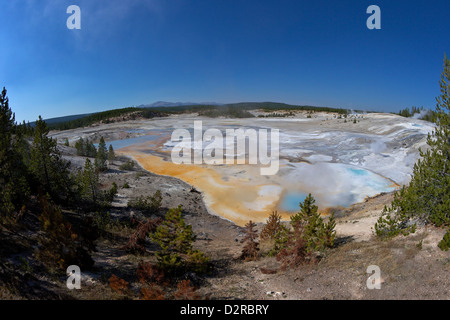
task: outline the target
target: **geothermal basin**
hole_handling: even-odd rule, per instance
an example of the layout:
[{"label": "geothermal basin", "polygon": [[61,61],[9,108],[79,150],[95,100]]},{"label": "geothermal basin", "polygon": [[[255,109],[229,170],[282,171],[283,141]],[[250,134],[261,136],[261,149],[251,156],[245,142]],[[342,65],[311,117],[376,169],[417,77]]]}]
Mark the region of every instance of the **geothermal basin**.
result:
[{"label": "geothermal basin", "polygon": [[[53,133],[56,138],[67,138],[75,142],[79,137],[97,139],[101,136],[105,138],[107,145],[112,144],[116,152],[132,157],[145,169],[157,174],[173,176],[183,180],[202,192],[204,200],[210,212],[232,221],[239,225],[243,225],[250,220],[264,222],[270,213],[276,210],[285,218],[299,210],[299,205],[309,193],[313,195],[320,210],[325,213],[332,207],[346,207],[383,192],[390,192],[409,182],[413,167],[419,156],[418,147],[426,148],[426,136],[434,128],[433,124],[420,120],[402,117],[390,114],[354,114],[345,119],[329,113],[316,113],[309,119],[305,113],[298,112],[294,117],[278,118],[259,117],[246,119],[206,118],[192,114],[101,125],[95,128],[77,129]],[[224,132],[228,129],[264,129],[268,131],[279,129],[279,145],[276,150],[279,155],[279,169],[275,175],[262,175],[260,169],[264,164],[224,164],[216,165],[204,164],[177,164],[172,161],[171,150],[176,144],[170,137],[175,129],[185,129],[192,133],[195,121],[202,121],[203,130],[214,129]],[[248,160],[248,147],[246,156]]]}]

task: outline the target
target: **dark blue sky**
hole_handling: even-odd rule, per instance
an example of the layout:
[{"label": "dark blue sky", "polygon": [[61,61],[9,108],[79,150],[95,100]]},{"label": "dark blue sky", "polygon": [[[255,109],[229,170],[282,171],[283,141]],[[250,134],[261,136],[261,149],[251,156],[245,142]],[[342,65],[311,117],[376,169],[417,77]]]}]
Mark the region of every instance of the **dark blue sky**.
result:
[{"label": "dark blue sky", "polygon": [[[0,86],[6,86],[16,120],[35,120],[40,113],[45,118],[151,103],[155,101],[213,102],[270,101],[384,111],[394,111],[414,105],[435,108],[435,98],[439,93],[439,82],[444,53],[450,54],[450,0],[418,1],[376,0],[318,0],[312,1],[214,0],[15,0],[2,2],[0,36]],[[367,8],[371,3],[381,7],[381,30],[370,30],[366,28]],[[71,3],[81,7],[81,30],[68,30],[66,9]]]}]

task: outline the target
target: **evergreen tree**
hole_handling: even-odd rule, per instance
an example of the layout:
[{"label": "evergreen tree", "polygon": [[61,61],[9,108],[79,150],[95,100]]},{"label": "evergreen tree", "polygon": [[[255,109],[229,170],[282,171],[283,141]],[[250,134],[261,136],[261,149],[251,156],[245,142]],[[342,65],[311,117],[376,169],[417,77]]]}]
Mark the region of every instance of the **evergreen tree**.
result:
[{"label": "evergreen tree", "polygon": [[108,154],[105,141],[103,137],[101,137],[98,147],[98,148],[95,160],[95,167],[98,171],[102,172],[107,170],[107,163],[106,163],[108,156]]},{"label": "evergreen tree", "polygon": [[315,203],[315,200],[310,193],[305,199],[303,203],[300,203],[300,210],[298,213],[291,217],[291,225],[294,226],[298,222],[300,223],[303,229],[303,234],[309,251],[321,251],[326,247],[330,247],[334,245],[335,233],[334,228],[335,226],[334,215],[332,214],[328,223],[326,225],[318,212],[318,207]]},{"label": "evergreen tree", "polygon": [[77,151],[77,155],[80,156],[85,156],[86,152],[85,149],[85,145],[84,141],[82,137],[80,137],[80,139],[76,141],[75,146],[75,147]]},{"label": "evergreen tree", "polygon": [[245,236],[243,240],[244,243],[245,241],[245,245],[242,251],[241,258],[247,260],[253,260],[257,259],[258,254],[259,250],[259,245],[257,241],[256,240],[258,236],[256,229],[255,231],[256,224],[254,223],[250,220],[245,226]]},{"label": "evergreen tree", "polygon": [[272,213],[267,220],[266,224],[261,232],[260,237],[261,240],[270,239],[275,239],[277,234],[282,230],[281,217],[276,211],[272,212]]},{"label": "evergreen tree", "polygon": [[26,180],[27,173],[22,161],[23,157],[17,152],[24,149],[19,147],[24,141],[18,137],[13,138],[13,134],[16,129],[15,120],[15,116],[9,106],[9,100],[7,96],[7,92],[4,87],[0,95],[0,218],[10,216],[16,208],[20,208],[23,204],[24,200],[28,197],[28,184]]},{"label": "evergreen tree", "polygon": [[151,236],[152,241],[159,245],[160,250],[156,252],[156,256],[161,267],[168,273],[172,273],[182,270],[190,269],[198,272],[202,272],[206,271],[209,260],[202,252],[193,249],[192,245],[196,238],[191,225],[187,225],[182,217],[182,207],[178,206],[169,210],[162,224],[158,226],[155,232]]},{"label": "evergreen tree", "polygon": [[81,191],[84,198],[87,199],[95,204],[97,202],[99,194],[98,184],[99,182],[98,174],[89,158],[86,159],[83,171],[81,175]]},{"label": "evergreen tree", "polygon": [[412,177],[409,186],[405,186],[394,195],[394,199],[390,207],[385,207],[382,215],[375,225],[376,234],[383,237],[391,237],[400,233],[407,234],[415,230],[415,222],[419,220],[439,226],[450,226],[450,220],[450,122],[450,62],[445,55],[444,62],[444,68],[440,82],[441,95],[436,98],[437,102],[435,115],[436,123],[436,129],[427,137],[428,150],[424,151],[420,150],[421,159],[415,164]]},{"label": "evergreen tree", "polygon": [[95,147],[92,142],[87,139],[85,141],[82,137],[75,143],[75,147],[77,150],[77,155],[86,157],[95,158],[96,158],[97,154],[97,151]]},{"label": "evergreen tree", "polygon": [[42,191],[50,194],[52,198],[59,201],[64,200],[68,200],[73,182],[70,178],[69,170],[68,170],[70,163],[62,159],[61,155],[57,148],[56,140],[48,137],[49,130],[46,124],[42,119],[40,115],[39,118],[36,122],[33,141],[30,154],[30,168],[37,182],[37,189],[43,189]]},{"label": "evergreen tree", "polygon": [[110,143],[108,153],[108,159],[109,163],[113,164],[112,163],[115,159],[116,158],[114,150],[112,145]]}]

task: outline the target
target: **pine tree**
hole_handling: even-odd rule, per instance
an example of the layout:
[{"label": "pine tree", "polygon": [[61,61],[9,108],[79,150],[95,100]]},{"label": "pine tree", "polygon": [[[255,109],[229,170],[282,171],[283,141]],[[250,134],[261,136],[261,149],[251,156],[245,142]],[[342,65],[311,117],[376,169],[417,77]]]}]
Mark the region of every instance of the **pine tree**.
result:
[{"label": "pine tree", "polygon": [[48,137],[49,130],[46,124],[42,119],[40,115],[39,118],[36,122],[33,141],[30,153],[30,168],[38,184],[38,189],[42,189],[43,192],[48,192],[55,201],[64,201],[71,197],[71,189],[73,182],[70,178],[69,170],[68,170],[70,163],[64,160],[57,148],[56,140]]},{"label": "pine tree", "polygon": [[34,139],[33,142],[33,146],[31,152],[31,164],[32,170],[35,175],[40,183],[44,186],[47,191],[50,189],[50,173],[51,159],[52,153],[56,153],[56,142],[51,138],[47,137],[49,130],[45,123],[39,115],[39,118],[36,122]]},{"label": "pine tree", "polygon": [[108,154],[105,141],[103,137],[101,137],[98,147],[98,148],[95,160],[95,167],[98,171],[102,172],[107,170],[107,163],[106,163],[108,156]]},{"label": "pine tree", "polygon": [[291,225],[294,229],[298,228],[302,230],[304,240],[305,240],[308,252],[313,252],[322,251],[327,247],[331,247],[334,245],[335,233],[335,225],[334,214],[331,215],[328,223],[325,223],[318,211],[318,207],[315,203],[314,197],[310,194],[305,199],[303,203],[300,203],[300,211],[291,217]]},{"label": "pine tree", "polygon": [[269,217],[266,222],[265,226],[261,232],[260,237],[261,240],[271,239],[275,239],[276,235],[281,231],[282,227],[281,220],[281,216],[276,212],[278,211],[274,211]]},{"label": "pine tree", "polygon": [[187,225],[182,217],[182,207],[178,206],[177,208],[173,208],[168,211],[162,224],[158,226],[156,230],[151,236],[152,241],[159,245],[160,250],[155,253],[161,268],[168,274],[175,273],[180,270],[186,271],[190,269],[196,272],[203,272],[208,270],[209,259],[201,252],[193,249],[192,245],[196,238],[191,225]]},{"label": "pine tree", "polygon": [[80,139],[75,142],[75,147],[77,151],[77,155],[80,156],[85,156],[86,154],[85,145],[84,141],[82,137],[80,137]]},{"label": "pine tree", "polygon": [[414,166],[412,177],[409,185],[404,187],[394,195],[394,199],[390,206],[384,209],[382,215],[375,225],[376,234],[382,237],[391,237],[401,233],[405,235],[415,230],[415,221],[420,220],[426,223],[431,223],[439,227],[450,225],[450,109],[450,62],[445,55],[444,62],[444,68],[440,82],[441,95],[436,98],[437,103],[435,112],[436,128],[427,138],[428,150],[424,151],[420,150],[421,157]]},{"label": "pine tree", "polygon": [[81,188],[83,196],[93,202],[94,204],[97,203],[99,191],[98,186],[99,181],[98,174],[89,158],[86,158],[84,168],[81,177]]},{"label": "pine tree", "polygon": [[85,148],[86,152],[85,156],[88,157],[92,158],[96,158],[97,152],[97,150],[92,142],[93,141],[86,140],[85,143]]},{"label": "pine tree", "polygon": [[96,158],[97,154],[97,151],[95,147],[92,142],[87,139],[85,140],[81,138],[75,143],[75,147],[77,151],[77,155],[92,158]]},{"label": "pine tree", "polygon": [[0,95],[0,172],[0,216],[9,216],[14,210],[15,187],[13,179],[14,161],[14,145],[12,139],[12,134],[14,130],[15,122],[15,116],[9,106],[9,100],[6,95],[7,91],[4,87]]},{"label": "pine tree", "polygon": [[110,164],[112,164],[116,157],[115,154],[114,150],[112,145],[110,143],[108,153],[108,160]]},{"label": "pine tree", "polygon": [[166,215],[165,219],[152,236],[151,239],[160,246],[161,250],[156,253],[159,263],[170,272],[182,265],[182,259],[181,254],[185,254],[191,250],[192,250],[192,244],[196,238],[192,230],[192,226],[186,224],[182,216],[182,208],[180,206],[176,208],[170,209]]},{"label": "pine tree", "polygon": [[243,240],[243,242],[245,242],[244,248],[242,250],[241,259],[250,260],[256,260],[258,256],[259,249],[259,245],[257,241],[256,240],[258,237],[257,231],[255,230],[256,224],[254,223],[250,220],[245,226],[245,236]]}]

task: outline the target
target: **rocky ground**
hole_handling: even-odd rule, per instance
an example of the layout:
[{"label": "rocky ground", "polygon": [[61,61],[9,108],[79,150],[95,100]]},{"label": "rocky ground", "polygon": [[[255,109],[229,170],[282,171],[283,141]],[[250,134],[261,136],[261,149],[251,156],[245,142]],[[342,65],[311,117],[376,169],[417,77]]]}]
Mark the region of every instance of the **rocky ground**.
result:
[{"label": "rocky ground", "polygon": [[[243,245],[244,229],[230,221],[209,213],[202,194],[188,184],[176,178],[150,173],[137,166],[132,170],[121,170],[119,166],[129,159],[121,155],[117,160],[109,164],[109,170],[100,176],[101,189],[108,190],[114,181],[120,188],[109,212],[113,219],[144,218],[140,212],[127,208],[126,203],[134,197],[151,195],[157,190],[161,190],[163,211],[182,204],[185,221],[191,225],[197,237],[194,247],[203,251],[209,256],[214,266],[212,274],[202,277],[186,273],[185,278],[196,284],[201,295],[210,299],[306,300],[315,299],[450,299],[450,252],[442,252],[437,246],[445,231],[429,226],[420,226],[415,233],[405,237],[401,236],[389,241],[381,241],[374,236],[372,229],[384,206],[391,202],[393,195],[389,193],[369,198],[348,208],[336,210],[336,223],[337,239],[335,247],[327,251],[318,263],[282,271],[275,257],[264,256],[268,251],[268,245],[261,242],[261,257],[255,261],[244,261],[239,258]],[[156,247],[147,242],[147,255],[135,255],[127,253],[123,248],[133,230],[119,224],[100,237],[95,243],[97,251],[92,254],[95,264],[93,270],[82,271],[82,290],[67,290],[66,277],[46,274],[35,258],[34,249],[38,235],[22,230],[0,232],[3,260],[0,270],[0,299],[138,299],[139,286],[135,272],[140,261],[155,261],[154,252]],[[109,288],[109,279],[113,273],[131,283],[128,294],[119,294]],[[368,277],[367,268],[373,264],[380,268],[382,281],[380,289],[368,289],[367,284]],[[73,170],[83,166],[85,158],[76,156],[75,148],[60,146],[64,157],[71,161]],[[82,132],[98,132],[97,128],[88,128]],[[73,132],[62,132],[60,136],[73,136]],[[66,216],[77,216],[74,212],[65,212]],[[261,231],[263,224],[259,223],[256,230]],[[37,222],[30,217],[31,224]]]},{"label": "rocky ground", "polygon": [[[430,226],[419,227],[415,234],[386,241],[376,240],[371,230],[384,205],[392,201],[392,194],[383,194],[337,212],[337,243],[335,248],[329,250],[319,263],[281,271],[279,262],[273,257],[262,257],[255,261],[244,261],[239,258],[242,248],[243,229],[222,218],[209,214],[202,200],[202,195],[185,183],[175,178],[155,175],[144,171],[139,167],[131,171],[120,170],[119,166],[125,159],[115,161],[101,178],[102,188],[108,189],[114,181],[120,188],[110,213],[114,217],[134,215],[138,217],[140,213],[126,208],[127,200],[140,195],[150,195],[161,189],[164,209],[183,205],[185,219],[197,236],[195,247],[205,252],[214,264],[214,273],[203,278],[187,274],[186,277],[199,286],[198,292],[210,299],[260,299],[273,300],[336,299],[449,299],[450,254],[437,248],[438,241],[442,238],[444,231]],[[97,251],[93,255],[95,265],[93,270],[83,273],[81,290],[69,291],[65,286],[65,277],[48,276],[33,267],[33,252],[29,250],[25,254],[9,256],[1,272],[0,299],[112,299],[135,298],[139,297],[136,270],[139,261],[154,261],[153,247],[148,243],[148,254],[143,256],[129,255],[123,248],[131,231],[119,228],[96,242]],[[107,283],[113,273],[131,283],[131,293],[124,296],[112,291]],[[369,276],[366,268],[372,264],[380,267],[382,280],[381,289],[368,290],[366,283]],[[18,247],[24,238],[34,236],[20,233],[10,235]],[[65,147],[64,152],[75,164],[84,162],[73,154],[73,150]],[[267,253],[267,248],[261,243],[261,254]],[[131,188],[122,188],[126,182]],[[259,223],[258,231],[263,227]]]}]

